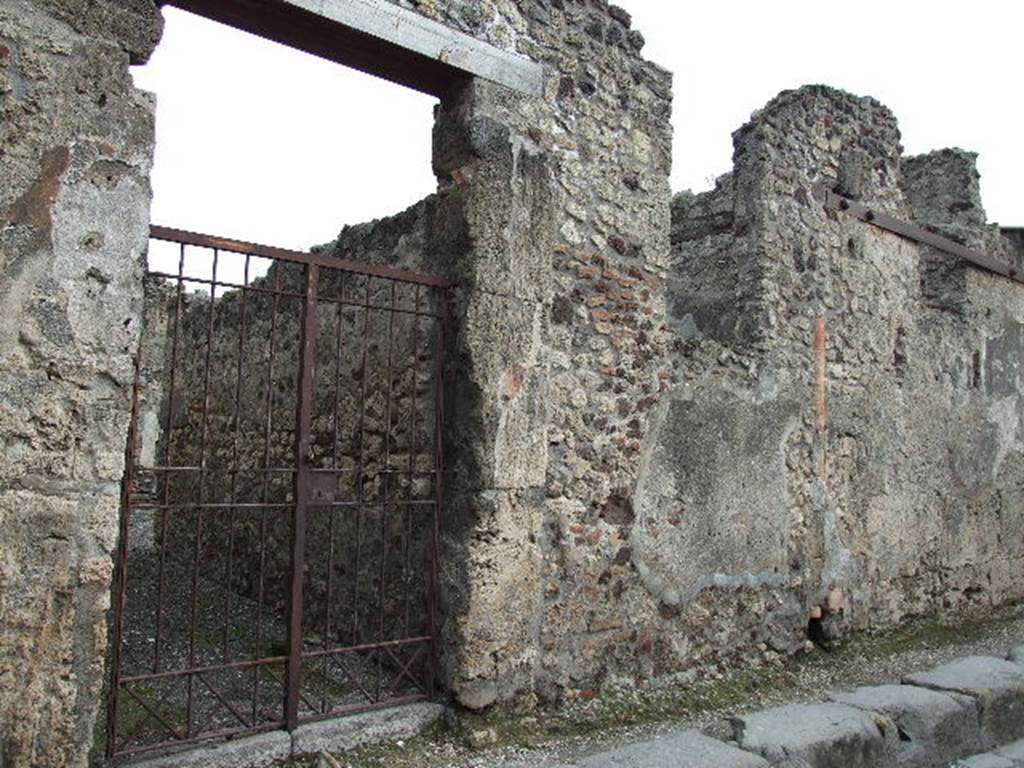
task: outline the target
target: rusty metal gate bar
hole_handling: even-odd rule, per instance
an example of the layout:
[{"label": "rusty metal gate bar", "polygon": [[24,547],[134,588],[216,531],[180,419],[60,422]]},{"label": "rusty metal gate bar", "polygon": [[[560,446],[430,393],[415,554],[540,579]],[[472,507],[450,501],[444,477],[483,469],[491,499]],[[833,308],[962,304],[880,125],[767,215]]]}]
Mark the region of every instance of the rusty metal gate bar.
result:
[{"label": "rusty metal gate bar", "polygon": [[[435,693],[439,521],[443,503],[443,381],[447,285],[430,275],[155,227],[151,229],[151,252],[166,244],[175,249],[176,270],[149,265],[144,333],[136,363],[117,562],[105,752],[109,759],[296,725],[308,721],[430,697]],[[237,339],[226,330],[237,321]],[[198,272],[188,258],[199,256]]]},{"label": "rusty metal gate bar", "polygon": [[815,197],[827,210],[840,211],[856,219],[905,238],[955,256],[986,271],[1005,277],[1015,282],[1024,284],[1024,278],[1016,267],[930,231],[910,222],[901,220],[875,210],[865,205],[838,194],[819,184],[814,190]]}]

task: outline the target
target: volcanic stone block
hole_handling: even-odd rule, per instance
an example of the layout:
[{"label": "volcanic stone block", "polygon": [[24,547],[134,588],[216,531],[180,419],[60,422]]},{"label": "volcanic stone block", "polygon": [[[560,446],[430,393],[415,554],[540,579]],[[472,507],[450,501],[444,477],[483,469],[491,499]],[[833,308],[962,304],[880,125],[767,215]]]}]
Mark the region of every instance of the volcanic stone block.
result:
[{"label": "volcanic stone block", "polygon": [[863,687],[852,691],[831,693],[829,697],[833,701],[885,716],[896,724],[899,741],[897,764],[906,767],[944,765],[960,757],[981,751],[981,736],[974,700],[957,694],[948,694],[913,686],[897,685],[885,685],[874,687]]},{"label": "volcanic stone block", "polygon": [[682,766],[689,768],[768,768],[769,764],[762,758],[706,736],[695,730],[689,730],[681,733],[631,745],[578,760],[561,768],[615,768],[628,765],[632,768],[678,768]]},{"label": "volcanic stone block", "polygon": [[1016,766],[1024,766],[1024,739],[1022,739],[996,750],[996,754],[1004,758],[1012,760]]},{"label": "volcanic stone block", "polygon": [[903,682],[935,690],[955,692],[968,695],[975,699],[979,714],[983,749],[988,749],[1011,742],[1024,736],[1024,667],[1006,660],[980,656],[972,656],[940,666],[930,671],[907,676]]},{"label": "volcanic stone block", "polygon": [[864,768],[886,765],[887,755],[895,750],[896,725],[888,718],[838,703],[790,705],[735,718],[733,722],[735,739],[741,748],[763,755],[769,760],[777,762],[789,757],[801,757],[814,768]]}]

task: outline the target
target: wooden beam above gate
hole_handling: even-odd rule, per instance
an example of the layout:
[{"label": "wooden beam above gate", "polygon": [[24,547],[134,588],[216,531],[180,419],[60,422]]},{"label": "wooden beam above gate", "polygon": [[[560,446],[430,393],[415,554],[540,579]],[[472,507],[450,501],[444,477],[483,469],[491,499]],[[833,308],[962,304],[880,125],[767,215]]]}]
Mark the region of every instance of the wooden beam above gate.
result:
[{"label": "wooden beam above gate", "polygon": [[161,4],[173,6],[441,98],[458,81],[474,75],[532,96],[541,95],[543,82],[542,67],[533,61],[495,47],[384,0],[162,0]]}]

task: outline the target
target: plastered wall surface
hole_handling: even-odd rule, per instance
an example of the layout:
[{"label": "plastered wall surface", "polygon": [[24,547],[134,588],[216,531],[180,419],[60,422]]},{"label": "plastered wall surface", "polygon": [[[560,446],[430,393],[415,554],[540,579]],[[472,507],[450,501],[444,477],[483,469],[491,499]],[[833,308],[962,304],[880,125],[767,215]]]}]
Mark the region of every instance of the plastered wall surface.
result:
[{"label": "plastered wall surface", "polygon": [[[984,220],[972,156],[960,150],[903,158],[896,119],[881,103],[819,86],[781,94],[735,133],[735,167],[710,193],[670,195],[671,75],[642,57],[643,39],[626,12],[598,0],[398,3],[545,65],[545,94],[532,99],[480,81],[455,86],[438,107],[433,146],[439,192],[399,216],[344,230],[325,253],[437,273],[453,282],[446,388],[447,488],[442,544],[442,662],[445,688],[460,706],[563,700],[604,688],[666,685],[807,650],[809,629],[821,643],[838,642],[852,630],[886,628],[912,616],[995,606],[1024,596],[1020,353],[1024,344],[1024,294],[1019,286],[837,213],[827,213],[814,197],[817,184],[1002,258],[1014,258],[1014,246]],[[38,692],[33,703],[0,701],[4,756],[13,765],[84,765],[101,681],[133,353],[142,312],[141,264],[148,210],[153,103],[131,89],[127,62],[144,58],[159,33],[159,16],[148,3],[88,6],[9,0],[0,5],[0,75],[4,165],[1,291],[8,311],[3,334],[0,490],[6,533],[0,556],[0,684]]]},{"label": "plastered wall surface", "polygon": [[0,763],[12,766],[84,766],[103,681],[113,552],[116,544],[132,367],[141,313],[141,268],[148,226],[149,176],[153,138],[153,102],[132,87],[128,63],[145,59],[162,29],[159,14],[148,4],[3,1],[0,10],[0,280],[0,530]]}]

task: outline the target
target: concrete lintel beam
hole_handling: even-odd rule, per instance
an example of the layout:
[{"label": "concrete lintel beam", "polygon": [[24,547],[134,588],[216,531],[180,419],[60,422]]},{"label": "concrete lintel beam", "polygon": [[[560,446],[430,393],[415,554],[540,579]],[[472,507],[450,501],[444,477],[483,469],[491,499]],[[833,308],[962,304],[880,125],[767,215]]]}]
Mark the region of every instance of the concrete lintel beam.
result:
[{"label": "concrete lintel beam", "polygon": [[530,60],[497,48],[416,13],[382,0],[163,0],[162,4],[174,6],[424,92],[441,97],[455,83],[469,76],[479,77],[532,96],[541,95],[543,82],[542,66]]}]

